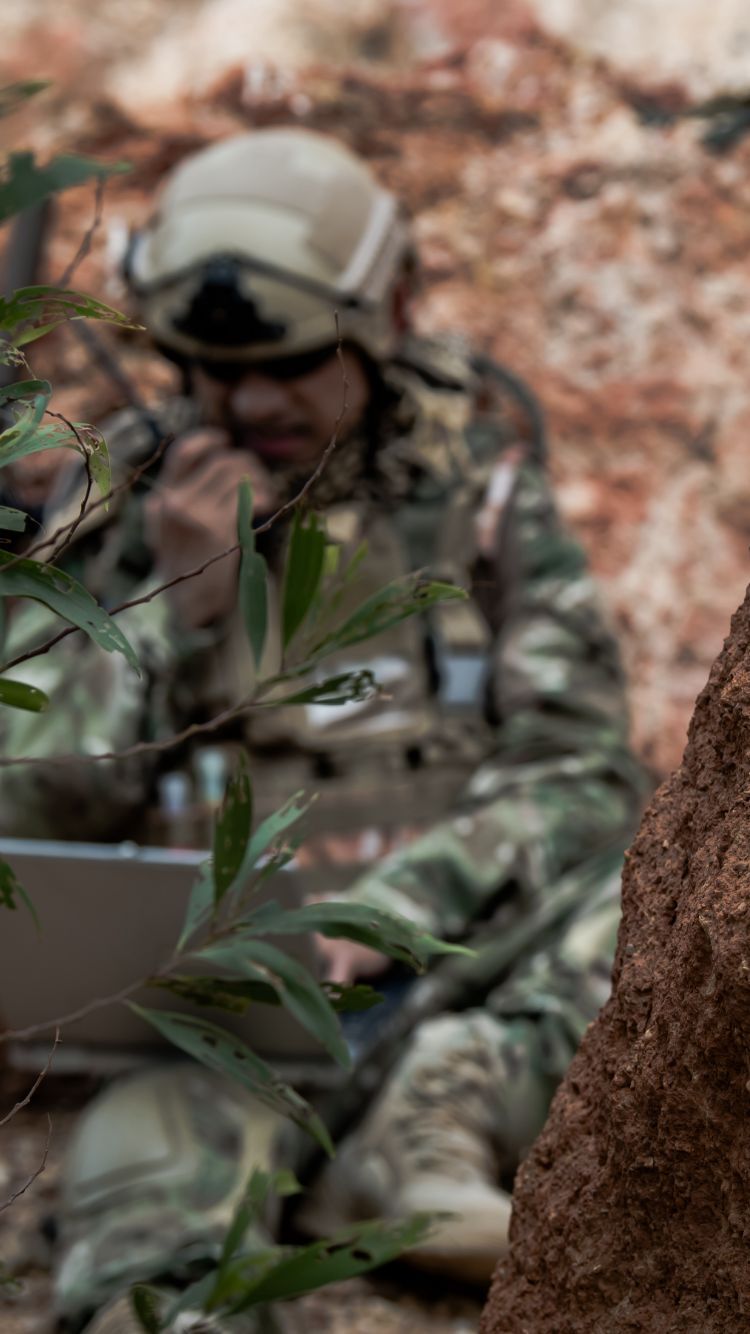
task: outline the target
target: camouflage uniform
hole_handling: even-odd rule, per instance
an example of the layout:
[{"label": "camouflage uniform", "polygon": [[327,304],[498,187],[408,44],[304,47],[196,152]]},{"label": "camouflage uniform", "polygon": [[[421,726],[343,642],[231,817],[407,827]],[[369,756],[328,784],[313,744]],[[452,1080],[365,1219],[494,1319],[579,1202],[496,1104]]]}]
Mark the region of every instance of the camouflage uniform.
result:
[{"label": "camouflage uniform", "polygon": [[[322,789],[317,830],[373,826],[396,836],[407,808],[410,842],[363,873],[345,896],[407,915],[438,934],[480,943],[477,963],[446,962],[414,987],[395,1027],[417,1027],[405,1050],[386,1033],[373,1069],[382,1085],[399,1045],[401,1057],[374,1105],[364,1069],[354,1098],[373,1104],[307,1208],[311,1228],[390,1209],[394,1198],[390,1185],[410,1154],[431,1161],[427,1107],[438,1110],[434,1155],[463,1172],[471,1157],[465,1122],[486,1130],[483,1170],[508,1187],[520,1157],[543,1123],[553,1089],[606,993],[618,913],[617,868],[641,802],[641,775],[628,750],[622,673],[581,552],[557,519],[542,466],[508,439],[494,387],[454,351],[419,346],[385,371],[386,397],[374,455],[367,439],[346,441],[319,486],[314,502],[328,513],[329,531],[349,548],[367,537],[371,552],[358,593],[417,566],[471,586],[471,601],[438,609],[428,628],[411,621],[367,647],[367,659],[387,671],[388,701],[323,719],[300,707],[249,718],[244,732],[259,790],[273,806],[302,784]],[[14,753],[42,753],[40,748],[101,751],[164,735],[183,721],[210,715],[248,692],[253,666],[235,623],[187,640],[178,635],[163,597],[121,618],[145,668],[139,682],[116,659],[70,641],[17,671],[53,697],[48,721],[6,711],[6,746]],[[55,820],[101,838],[130,833],[154,774],[152,759],[69,769],[0,770],[0,795],[6,832],[57,833]],[[117,522],[84,524],[67,564],[108,605],[143,592],[154,579],[141,525],[142,491],[121,503]],[[101,1269],[106,1231],[88,1221],[87,1264],[63,1268],[61,1306],[80,1310],[88,1276]],[[143,451],[131,424],[109,437],[120,469],[127,471]],[[379,1163],[374,1189],[346,1187],[348,1167],[365,1159]],[[13,653],[42,633],[36,608],[12,626]],[[173,431],[191,423],[190,405],[179,404],[164,425]],[[272,570],[279,567],[276,542],[268,550]],[[348,660],[330,662],[330,672],[356,665]],[[67,1240],[81,1252],[80,1226]]]}]

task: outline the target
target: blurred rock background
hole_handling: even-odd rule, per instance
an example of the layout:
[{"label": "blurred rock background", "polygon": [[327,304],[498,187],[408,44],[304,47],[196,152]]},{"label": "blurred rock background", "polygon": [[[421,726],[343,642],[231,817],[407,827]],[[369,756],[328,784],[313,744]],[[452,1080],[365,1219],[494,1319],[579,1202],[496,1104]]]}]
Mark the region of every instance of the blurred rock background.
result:
[{"label": "blurred rock background", "polygon": [[[414,216],[425,271],[418,316],[422,329],[459,328],[528,379],[545,403],[551,426],[552,466],[564,512],[584,540],[622,638],[630,676],[636,745],[657,776],[679,760],[689,713],[747,581],[750,499],[747,438],[750,427],[750,138],[729,134],[724,152],[710,151],[703,138],[728,120],[688,113],[717,93],[750,89],[750,14],[739,0],[640,0],[464,0],[107,0],[92,11],[86,0],[5,0],[3,78],[48,77],[53,86],[5,127],[15,140],[45,153],[62,147],[131,161],[135,170],[107,187],[103,221],[75,281],[119,304],[127,300],[115,270],[126,227],[148,212],[158,176],[184,152],[242,127],[289,121],[339,133],[373,161],[386,183],[404,196]],[[116,394],[67,331],[41,349],[34,363],[54,373],[61,408],[94,419],[116,402]],[[48,258],[49,276],[63,272],[93,214],[92,192],[84,187],[64,197]],[[119,344],[122,361],[148,398],[164,383],[164,373],[132,336]]]}]

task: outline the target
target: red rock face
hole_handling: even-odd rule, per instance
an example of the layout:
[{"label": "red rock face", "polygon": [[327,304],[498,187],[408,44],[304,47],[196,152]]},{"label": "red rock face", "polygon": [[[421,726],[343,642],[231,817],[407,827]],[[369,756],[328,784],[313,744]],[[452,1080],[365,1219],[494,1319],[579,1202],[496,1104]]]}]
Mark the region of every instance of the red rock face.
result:
[{"label": "red rock face", "polygon": [[750,1328],[750,1269],[746,1252],[750,1221],[750,777],[750,592],[697,704],[682,765],[656,795],[628,857],[623,889],[624,911],[616,961],[613,997],[589,1032],[555,1100],[547,1126],[518,1176],[509,1259],[498,1267],[480,1334],[728,1334]]}]

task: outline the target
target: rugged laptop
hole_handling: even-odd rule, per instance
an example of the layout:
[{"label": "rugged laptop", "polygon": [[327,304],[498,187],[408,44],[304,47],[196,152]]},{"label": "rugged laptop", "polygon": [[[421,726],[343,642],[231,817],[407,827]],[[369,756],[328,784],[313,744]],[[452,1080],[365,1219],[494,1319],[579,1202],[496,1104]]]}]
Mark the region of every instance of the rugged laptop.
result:
[{"label": "rugged laptop", "polygon": [[[191,850],[36,840],[0,839],[0,857],[10,864],[33,903],[40,922],[39,932],[26,908],[3,913],[0,922],[0,1024],[3,1030],[21,1030],[78,1010],[96,998],[109,996],[154,971],[171,957],[179,935],[192,885],[208,853]],[[63,1045],[55,1058],[56,1069],[107,1065],[164,1045],[162,1038],[123,1004],[92,1010],[85,1017],[65,1025]],[[177,1002],[169,992],[151,989],[133,997],[142,1005],[190,1011],[230,1029],[266,1056],[296,1061],[329,1060],[313,1038],[282,1008],[252,1004],[243,1016]],[[271,878],[261,897],[295,907],[310,888],[307,875],[287,870]],[[37,1064],[31,1051],[49,1051],[51,1032],[9,1044],[14,1063]],[[311,937],[286,937],[278,943],[317,973],[317,961]]]}]

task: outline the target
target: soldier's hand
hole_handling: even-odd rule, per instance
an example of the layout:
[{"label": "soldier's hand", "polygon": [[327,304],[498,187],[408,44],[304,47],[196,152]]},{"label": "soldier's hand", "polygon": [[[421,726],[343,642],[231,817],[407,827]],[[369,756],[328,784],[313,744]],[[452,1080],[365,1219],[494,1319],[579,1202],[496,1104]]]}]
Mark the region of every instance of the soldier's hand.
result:
[{"label": "soldier's hand", "polygon": [[344,939],[334,939],[316,934],[314,938],[316,950],[322,962],[323,979],[349,985],[360,979],[376,977],[384,972],[391,962],[386,956],[357,942]]},{"label": "soldier's hand", "polygon": [[[145,503],[146,538],[155,555],[158,576],[165,581],[206,562],[236,541],[237,492],[242,479],[249,477],[254,493],[256,513],[270,513],[274,504],[273,483],[267,471],[255,456],[232,447],[230,436],[219,428],[203,428],[187,434],[170,445],[156,487]],[[176,586],[169,593],[185,627],[198,628],[227,616],[235,601],[239,555],[235,553],[211,565],[205,572]]]}]

